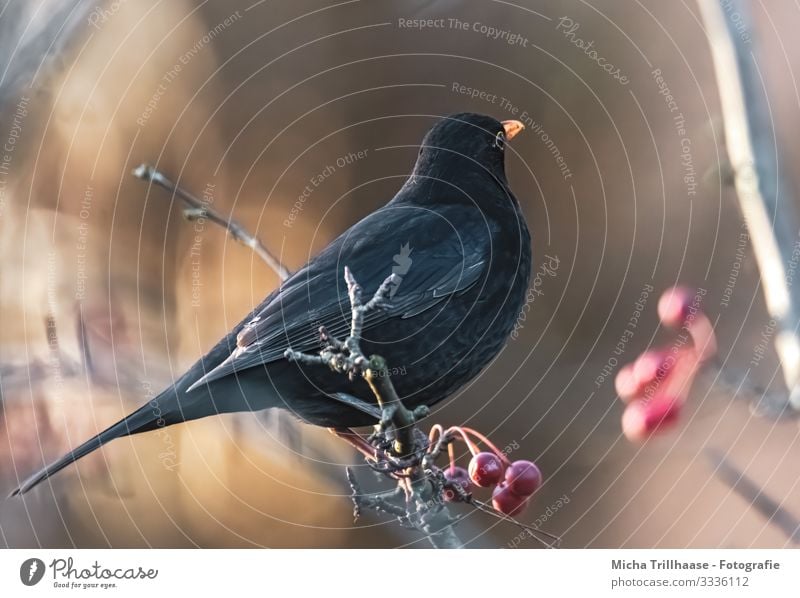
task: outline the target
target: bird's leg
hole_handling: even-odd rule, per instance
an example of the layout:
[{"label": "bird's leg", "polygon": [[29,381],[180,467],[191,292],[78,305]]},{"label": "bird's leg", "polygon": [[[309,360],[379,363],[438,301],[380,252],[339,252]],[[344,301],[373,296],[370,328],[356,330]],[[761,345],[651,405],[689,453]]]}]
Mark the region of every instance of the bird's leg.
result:
[{"label": "bird's leg", "polygon": [[344,440],[366,457],[374,461],[378,461],[378,452],[375,446],[366,441],[363,437],[349,428],[336,428],[332,427],[327,429],[336,436]]},{"label": "bird's leg", "polygon": [[349,444],[365,457],[370,468],[380,473],[403,478],[403,471],[418,464],[419,460],[415,455],[410,458],[399,458],[391,455],[384,443],[376,442],[374,435],[367,439],[348,428],[336,428],[330,427],[329,431]]}]

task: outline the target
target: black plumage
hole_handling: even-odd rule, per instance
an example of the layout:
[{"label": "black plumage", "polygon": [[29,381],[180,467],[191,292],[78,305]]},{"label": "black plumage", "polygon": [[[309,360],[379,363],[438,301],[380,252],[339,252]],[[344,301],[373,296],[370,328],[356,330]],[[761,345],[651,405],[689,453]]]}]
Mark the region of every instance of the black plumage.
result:
[{"label": "black plumage", "polygon": [[342,271],[348,266],[369,297],[393,271],[398,277],[387,308],[367,315],[361,344],[365,354],[382,354],[392,369],[394,385],[407,407],[436,404],[473,378],[503,349],[523,303],[531,268],[531,238],[519,205],[509,187],[504,170],[504,142],[523,127],[516,121],[500,121],[478,114],[456,114],[439,121],[425,136],[412,174],[390,202],[355,224],[273,292],[257,308],[169,388],[147,404],[25,481],[13,494],[25,492],[64,467],[115,438],[221,413],[283,407],[310,424],[335,427],[375,424],[375,400],[367,385],[320,367],[291,363],[283,357],[287,348],[312,354],[320,347],[319,328],[323,324],[333,335],[345,337],[350,324],[350,305]]}]

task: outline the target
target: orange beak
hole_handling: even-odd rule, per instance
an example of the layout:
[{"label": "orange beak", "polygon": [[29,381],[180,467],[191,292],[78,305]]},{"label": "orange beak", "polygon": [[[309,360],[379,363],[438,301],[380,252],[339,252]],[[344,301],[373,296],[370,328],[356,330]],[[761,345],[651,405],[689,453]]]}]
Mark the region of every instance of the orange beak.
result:
[{"label": "orange beak", "polygon": [[525,127],[523,123],[517,120],[507,120],[501,122],[502,126],[504,127],[506,139],[510,140],[523,130]]}]

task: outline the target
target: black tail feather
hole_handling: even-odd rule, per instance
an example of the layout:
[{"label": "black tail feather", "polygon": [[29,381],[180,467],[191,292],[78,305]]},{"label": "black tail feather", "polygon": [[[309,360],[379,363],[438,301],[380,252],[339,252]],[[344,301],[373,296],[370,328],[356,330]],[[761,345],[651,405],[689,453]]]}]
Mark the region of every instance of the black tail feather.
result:
[{"label": "black tail feather", "polygon": [[170,388],[128,416],[119,421],[73,450],[28,478],[9,494],[9,497],[24,494],[40,483],[46,480],[61,470],[114,439],[152,430],[188,419],[177,404],[175,388]]}]

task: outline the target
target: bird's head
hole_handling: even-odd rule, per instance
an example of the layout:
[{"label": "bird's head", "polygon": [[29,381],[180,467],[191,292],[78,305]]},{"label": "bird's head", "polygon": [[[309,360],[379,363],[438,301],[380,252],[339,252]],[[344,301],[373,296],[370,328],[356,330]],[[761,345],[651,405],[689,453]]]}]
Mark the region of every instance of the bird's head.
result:
[{"label": "bird's head", "polygon": [[457,184],[457,180],[452,180],[454,175],[460,178],[471,174],[479,176],[483,174],[505,181],[504,161],[507,142],[525,128],[522,122],[515,120],[499,121],[489,116],[473,113],[460,113],[445,117],[434,125],[424,137],[413,173],[420,177],[429,177],[442,178]]}]

